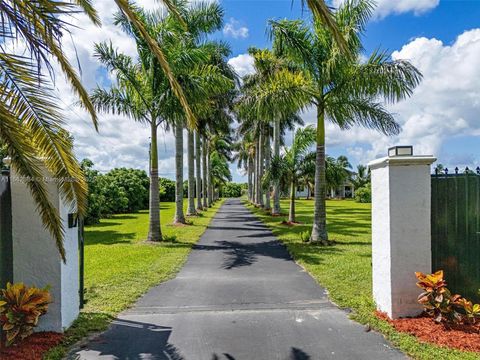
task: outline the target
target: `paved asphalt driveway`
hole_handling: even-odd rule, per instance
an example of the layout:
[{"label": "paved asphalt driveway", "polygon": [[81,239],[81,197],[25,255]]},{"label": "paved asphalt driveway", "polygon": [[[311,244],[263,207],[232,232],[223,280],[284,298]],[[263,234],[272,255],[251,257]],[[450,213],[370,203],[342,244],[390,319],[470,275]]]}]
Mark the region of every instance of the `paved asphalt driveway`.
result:
[{"label": "paved asphalt driveway", "polygon": [[218,213],[190,255],[188,261],[176,278],[152,289],[131,309],[121,314],[108,330],[71,357],[83,359],[108,359],[239,360],[378,359],[405,359],[404,355],[390,347],[383,337],[373,332],[365,332],[364,327],[349,320],[346,314],[329,302],[323,289],[301,268],[292,261],[285,248],[238,200],[227,200]]}]

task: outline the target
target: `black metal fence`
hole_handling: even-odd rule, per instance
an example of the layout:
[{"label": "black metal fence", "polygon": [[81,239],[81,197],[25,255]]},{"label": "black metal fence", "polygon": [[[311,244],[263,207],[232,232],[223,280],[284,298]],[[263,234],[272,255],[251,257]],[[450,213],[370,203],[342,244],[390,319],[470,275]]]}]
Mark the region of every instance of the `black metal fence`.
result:
[{"label": "black metal fence", "polygon": [[431,214],[432,258],[433,271],[444,270],[448,286],[452,291],[477,301],[480,300],[478,292],[480,288],[480,168],[473,171],[468,168],[462,171],[456,167],[451,174],[447,168],[436,172],[432,177],[432,210]]},{"label": "black metal fence", "polygon": [[11,199],[10,181],[8,172],[3,171],[0,176],[0,288],[5,288],[7,282],[13,282],[13,254],[12,231]]}]

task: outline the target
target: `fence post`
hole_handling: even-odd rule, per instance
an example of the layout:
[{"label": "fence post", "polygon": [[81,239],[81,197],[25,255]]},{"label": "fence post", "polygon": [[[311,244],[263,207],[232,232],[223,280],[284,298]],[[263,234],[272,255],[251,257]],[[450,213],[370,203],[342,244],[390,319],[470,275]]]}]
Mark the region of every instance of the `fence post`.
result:
[{"label": "fence post", "polygon": [[416,300],[420,289],[416,287],[415,271],[431,272],[431,191],[430,166],[436,159],[432,156],[413,156],[413,148],[408,155],[396,155],[394,150],[389,156],[375,160],[370,163],[372,187],[372,249],[373,295],[378,310],[386,313],[390,318],[396,318],[417,315],[422,310]]}]

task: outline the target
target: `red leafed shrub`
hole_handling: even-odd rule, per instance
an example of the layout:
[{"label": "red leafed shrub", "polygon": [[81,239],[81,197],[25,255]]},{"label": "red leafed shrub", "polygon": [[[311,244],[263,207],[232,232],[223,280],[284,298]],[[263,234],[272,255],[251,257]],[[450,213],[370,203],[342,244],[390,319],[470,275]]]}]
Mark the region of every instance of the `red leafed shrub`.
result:
[{"label": "red leafed shrub", "polygon": [[480,319],[480,304],[475,304],[459,295],[452,295],[446,286],[447,284],[443,277],[445,273],[441,270],[433,274],[424,274],[420,272],[415,273],[418,280],[417,284],[423,291],[418,298],[418,302],[423,305],[425,312],[429,315],[433,317],[436,322],[443,322],[453,324],[457,324],[466,323],[473,324]]},{"label": "red leafed shrub", "polygon": [[0,290],[0,323],[6,336],[6,340],[5,344],[8,346],[31,335],[33,331],[33,328],[37,326],[39,317],[47,312],[48,304],[52,301],[48,289],[41,289],[33,287],[29,287],[21,283],[12,284],[8,283],[6,289]]}]

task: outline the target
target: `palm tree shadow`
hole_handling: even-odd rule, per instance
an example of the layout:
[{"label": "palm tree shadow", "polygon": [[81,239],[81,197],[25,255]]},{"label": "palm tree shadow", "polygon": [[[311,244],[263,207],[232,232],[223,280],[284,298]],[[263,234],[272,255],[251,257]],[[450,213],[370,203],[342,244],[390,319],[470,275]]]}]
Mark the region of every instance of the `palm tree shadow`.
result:
[{"label": "palm tree shadow", "polygon": [[309,360],[312,358],[307,353],[302,350],[295,347],[292,347],[291,352],[289,359],[290,360]]},{"label": "palm tree shadow", "polygon": [[[289,356],[284,360],[311,360],[311,356],[302,350],[298,348],[294,347],[292,347]],[[215,353],[212,356],[211,360],[236,360],[236,358],[231,355],[227,353],[222,353],[223,357]]]},{"label": "palm tree shadow", "polygon": [[159,360],[185,360],[179,349],[168,341],[172,331],[172,327],[167,327],[146,323],[121,319],[114,320],[109,329],[87,344],[85,348],[78,352],[73,356],[68,358],[98,357],[107,356],[117,359],[126,359],[137,360],[148,358]]}]

